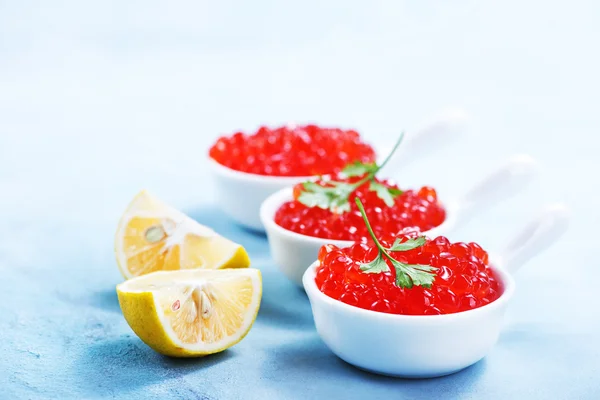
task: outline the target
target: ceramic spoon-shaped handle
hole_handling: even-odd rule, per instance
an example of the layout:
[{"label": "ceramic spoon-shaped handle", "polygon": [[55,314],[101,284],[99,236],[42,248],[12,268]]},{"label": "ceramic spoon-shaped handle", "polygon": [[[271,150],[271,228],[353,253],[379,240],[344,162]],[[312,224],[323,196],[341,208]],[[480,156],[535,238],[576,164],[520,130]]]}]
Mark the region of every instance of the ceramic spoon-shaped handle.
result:
[{"label": "ceramic spoon-shaped handle", "polygon": [[536,161],[531,156],[525,155],[516,155],[509,162],[502,166],[472,187],[458,202],[458,213],[457,217],[461,224],[468,219],[478,211],[484,208],[488,208],[500,200],[505,199],[517,193],[529,185],[538,170]]},{"label": "ceramic spoon-shaped handle", "polygon": [[554,243],[567,229],[569,221],[569,212],[565,205],[560,204],[556,204],[547,207],[537,218],[532,221],[509,242],[504,251],[500,253],[500,264],[508,271],[514,273],[525,263],[531,258],[539,253]]},{"label": "ceramic spoon-shaped handle", "polygon": [[[458,137],[467,131],[468,117],[464,111],[458,110],[449,110],[439,115],[430,122],[421,128],[406,134],[405,138],[392,158],[384,168],[380,176],[385,176],[409,164],[415,160],[421,158],[425,155],[455,142]],[[380,161],[386,158],[383,156]]]}]

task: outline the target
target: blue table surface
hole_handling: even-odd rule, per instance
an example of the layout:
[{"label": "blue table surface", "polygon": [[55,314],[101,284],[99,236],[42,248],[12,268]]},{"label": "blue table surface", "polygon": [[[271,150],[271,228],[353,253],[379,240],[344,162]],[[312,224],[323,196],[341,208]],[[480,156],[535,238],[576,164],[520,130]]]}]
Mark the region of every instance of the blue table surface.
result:
[{"label": "blue table surface", "polygon": [[[0,398],[47,399],[164,399],[168,398],[243,399],[381,398],[600,399],[600,323],[597,298],[600,270],[597,260],[598,193],[600,107],[599,3],[591,1],[415,2],[306,1],[300,2],[140,2],[136,1],[0,2]],[[514,153],[529,153],[540,161],[541,173],[530,188],[492,208],[452,235],[452,240],[475,240],[490,250],[498,249],[545,203],[563,201],[573,210],[571,228],[554,246],[531,261],[516,276],[518,288],[507,313],[499,343],[485,359],[460,373],[430,381],[393,379],[362,372],[337,359],[317,336],[306,295],[283,278],[270,258],[266,238],[240,229],[219,211],[206,167],[207,146],[220,134],[295,121],[354,127],[375,143],[390,143],[402,128],[409,131],[445,107],[460,107],[470,113],[469,136],[392,174],[405,188],[431,183],[444,198],[460,195],[470,184]],[[111,245],[118,218],[133,195],[144,188],[247,247],[254,266],[263,270],[264,292],[260,313],[251,333],[232,349],[204,359],[178,360],[156,355],[133,334],[120,313],[114,287],[120,280]]]}]

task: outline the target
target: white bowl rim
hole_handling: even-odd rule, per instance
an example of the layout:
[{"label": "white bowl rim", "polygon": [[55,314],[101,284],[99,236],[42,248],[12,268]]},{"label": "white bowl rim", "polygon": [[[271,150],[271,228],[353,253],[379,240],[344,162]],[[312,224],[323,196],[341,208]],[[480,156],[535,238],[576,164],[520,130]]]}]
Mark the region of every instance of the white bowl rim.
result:
[{"label": "white bowl rim", "polygon": [[[332,244],[341,247],[346,247],[351,245],[356,241],[350,240],[340,240],[316,237],[295,232],[287,229],[281,226],[274,221],[275,214],[284,202],[293,197],[293,188],[287,187],[277,191],[265,199],[260,208],[260,216],[264,226],[274,230],[279,234],[283,235],[295,240],[301,240],[305,242],[322,245],[327,244]],[[427,231],[421,233],[425,235],[431,232],[436,233],[447,227],[451,227],[455,225],[455,215],[456,205],[449,201],[444,207],[447,214],[445,220],[439,225]]]},{"label": "white bowl rim", "polygon": [[450,320],[474,317],[482,313],[490,312],[497,308],[501,307],[510,300],[515,290],[515,283],[513,278],[507,271],[492,264],[489,266],[500,276],[503,287],[503,292],[495,301],[474,309],[447,314],[433,315],[410,315],[385,313],[356,307],[330,297],[317,288],[315,280],[316,275],[315,271],[319,261],[317,260],[310,265],[303,275],[303,285],[310,299],[326,303],[345,312],[354,313],[369,318],[391,322],[398,322],[439,323],[447,322]]}]

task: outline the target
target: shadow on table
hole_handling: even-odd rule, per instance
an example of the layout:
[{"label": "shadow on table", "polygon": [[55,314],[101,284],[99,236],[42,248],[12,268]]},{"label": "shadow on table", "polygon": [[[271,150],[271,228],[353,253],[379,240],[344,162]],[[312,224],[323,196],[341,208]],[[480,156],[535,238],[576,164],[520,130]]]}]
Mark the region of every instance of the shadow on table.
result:
[{"label": "shadow on table", "polygon": [[307,391],[307,382],[316,389],[314,395],[344,398],[361,398],[360,394],[370,393],[372,398],[378,398],[386,394],[393,394],[394,398],[400,398],[402,395],[421,398],[439,398],[441,392],[451,398],[472,390],[472,387],[485,370],[485,359],[468,368],[451,375],[437,378],[421,379],[411,379],[388,377],[361,370],[345,362],[333,354],[316,334],[303,341],[294,341],[274,349],[267,361],[263,365],[263,375],[267,380],[271,376],[278,376],[278,371],[285,370],[290,379],[275,385],[274,389],[298,394],[298,390]]},{"label": "shadow on table", "polygon": [[111,287],[113,288],[92,292],[91,292],[87,299],[90,305],[97,308],[107,311],[119,313],[121,312],[115,287]]},{"label": "shadow on table", "polygon": [[81,387],[91,394],[105,396],[109,396],[138,389],[151,384],[165,380],[183,376],[198,371],[208,369],[235,356],[235,350],[229,350],[216,354],[200,358],[180,359],[163,356],[155,352],[144,344],[136,337],[128,335],[124,335],[119,338],[94,344],[87,348],[84,352],[76,361],[75,367],[81,379]]},{"label": "shadow on table", "polygon": [[306,294],[303,290],[287,280],[281,273],[271,268],[258,266],[263,270],[263,295],[260,309],[256,323],[281,328],[305,331],[306,330],[314,330],[314,324],[309,301]]}]

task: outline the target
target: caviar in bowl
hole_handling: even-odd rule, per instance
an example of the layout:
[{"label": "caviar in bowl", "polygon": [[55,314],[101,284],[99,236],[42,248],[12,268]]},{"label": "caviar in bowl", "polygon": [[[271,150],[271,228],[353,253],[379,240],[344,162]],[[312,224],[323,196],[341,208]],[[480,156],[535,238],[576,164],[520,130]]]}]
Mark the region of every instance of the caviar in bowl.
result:
[{"label": "caviar in bowl", "polygon": [[303,283],[310,301],[316,328],[321,338],[333,353],[352,365],[378,374],[414,378],[435,377],[454,373],[477,362],[489,352],[499,337],[504,313],[515,289],[515,284],[511,274],[531,257],[554,242],[567,228],[568,216],[564,207],[556,206],[548,209],[537,219],[527,226],[499,256],[488,259],[486,254],[477,244],[451,243],[442,237],[432,239],[413,236],[377,239],[380,248],[373,242],[344,249],[328,246],[304,274]]},{"label": "caviar in bowl", "polygon": [[263,230],[259,215],[260,205],[269,195],[281,189],[307,180],[314,176],[339,172],[349,162],[374,162],[376,155],[374,149],[368,144],[364,142],[356,131],[306,125],[302,126],[290,125],[272,129],[267,127],[262,127],[252,134],[237,133],[219,138],[209,150],[209,161],[215,180],[219,204],[223,211],[240,224],[255,230]]},{"label": "caviar in bowl", "polygon": [[[260,204],[270,195],[282,189],[324,174],[334,175],[349,163],[358,162],[367,163],[375,161],[376,151],[369,145],[363,141],[356,131],[319,127],[315,125],[296,126],[292,125],[271,129],[263,126],[253,134],[238,133],[218,139],[209,150],[209,162],[216,185],[219,204],[223,211],[240,224],[256,230],[264,230],[259,215]],[[455,110],[440,114],[409,134],[400,152],[387,167],[397,169],[434,151],[456,142],[458,137],[467,131],[468,119],[463,111]],[[380,152],[384,155],[389,152],[389,148]]]},{"label": "caviar in bowl", "polygon": [[[369,237],[354,201],[355,197],[361,199],[366,205],[367,216],[372,221],[377,235],[387,232],[398,234],[414,231],[422,232],[432,237],[449,233],[457,226],[464,223],[479,211],[520,191],[527,186],[535,175],[536,163],[530,156],[520,155],[513,158],[478,182],[460,198],[441,201],[435,189],[428,187],[412,190],[403,190],[391,181],[379,179],[375,176],[351,191],[343,205],[347,209],[339,211],[340,202],[331,196],[337,208],[334,212],[322,198],[330,193],[321,194],[314,185],[320,183],[312,181],[308,184],[310,194],[301,190],[304,185],[280,190],[267,198],[261,206],[261,218],[266,231],[272,256],[279,269],[293,282],[302,286],[302,276],[309,265],[316,259],[320,248],[327,243],[346,248],[356,242],[365,242]],[[336,182],[348,183],[365,178],[336,178]],[[325,188],[332,186],[321,182]],[[308,200],[314,200],[314,205]]]}]

